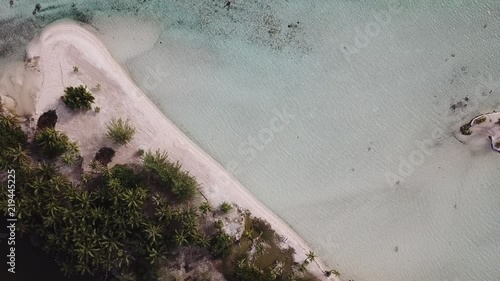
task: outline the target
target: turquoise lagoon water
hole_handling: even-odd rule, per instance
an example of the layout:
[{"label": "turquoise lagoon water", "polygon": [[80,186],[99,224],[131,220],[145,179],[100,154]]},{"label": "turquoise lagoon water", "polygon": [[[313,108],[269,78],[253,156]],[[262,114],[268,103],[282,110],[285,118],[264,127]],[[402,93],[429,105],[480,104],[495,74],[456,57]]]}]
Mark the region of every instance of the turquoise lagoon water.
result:
[{"label": "turquoise lagoon water", "polygon": [[[231,172],[259,199],[291,225],[331,267],[339,269],[343,278],[359,281],[468,280],[497,280],[500,275],[500,225],[499,156],[482,143],[464,145],[455,136],[459,126],[481,112],[498,109],[500,69],[500,4],[496,1],[282,1],[236,0],[229,10],[223,9],[224,1],[75,1],[40,1],[43,10],[37,17],[31,15],[35,1],[16,2],[11,10],[6,3],[0,4],[2,43],[0,51],[4,62],[22,57],[22,53],[8,50],[24,46],[33,34],[52,21],[69,17],[86,21],[94,26],[117,60],[126,67],[135,81],[184,132]],[[468,105],[451,111],[450,105],[461,101]]]}]

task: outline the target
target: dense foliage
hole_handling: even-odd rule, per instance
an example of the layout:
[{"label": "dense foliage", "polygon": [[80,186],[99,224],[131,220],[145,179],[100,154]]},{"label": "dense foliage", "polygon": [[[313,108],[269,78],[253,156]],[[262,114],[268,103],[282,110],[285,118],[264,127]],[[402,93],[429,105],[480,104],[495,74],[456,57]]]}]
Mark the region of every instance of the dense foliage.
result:
[{"label": "dense foliage", "polygon": [[8,166],[13,164],[16,165],[24,164],[30,160],[26,151],[27,145],[27,136],[18,125],[18,122],[15,117],[7,115],[0,114],[0,169],[7,169]]},{"label": "dense foliage", "polygon": [[157,178],[162,184],[168,188],[170,192],[182,200],[186,200],[192,198],[196,193],[198,185],[194,177],[191,176],[188,172],[181,169],[181,164],[169,161],[167,154],[157,151],[154,153],[148,152],[143,156],[144,167],[149,173],[152,176]]},{"label": "dense foliage", "polygon": [[58,156],[62,154],[67,151],[70,147],[70,143],[69,139],[65,133],[57,131],[52,128],[47,128],[37,131],[34,139],[34,143],[37,147],[41,155],[51,158]]},{"label": "dense foliage", "polygon": [[87,110],[91,109],[92,103],[94,103],[95,97],[88,90],[85,86],[81,85],[77,87],[67,87],[64,92],[65,93],[62,97],[63,102],[72,110],[82,109]]},{"label": "dense foliage", "polygon": [[215,226],[217,230],[216,234],[213,236],[210,242],[210,251],[213,257],[217,258],[226,257],[230,254],[231,250],[231,246],[233,242],[233,238],[222,230],[220,221],[217,222]]}]

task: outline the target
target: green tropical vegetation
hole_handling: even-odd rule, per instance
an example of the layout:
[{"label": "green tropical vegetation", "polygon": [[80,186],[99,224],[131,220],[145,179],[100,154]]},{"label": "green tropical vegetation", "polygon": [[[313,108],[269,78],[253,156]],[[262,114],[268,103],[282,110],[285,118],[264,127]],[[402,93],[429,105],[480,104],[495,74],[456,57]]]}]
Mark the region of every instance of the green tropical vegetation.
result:
[{"label": "green tropical vegetation", "polygon": [[36,132],[34,139],[34,145],[38,148],[37,151],[43,156],[51,158],[58,156],[70,150],[76,150],[76,144],[72,144],[66,134],[62,132],[56,130],[52,128],[45,128]]},{"label": "green tropical vegetation", "polygon": [[135,128],[134,128],[129,124],[129,120],[123,120],[120,118],[118,119],[112,119],[110,123],[107,124],[107,137],[115,142],[119,144],[125,144],[130,141],[135,133]]},{"label": "green tropical vegetation", "polygon": [[198,189],[198,184],[195,179],[186,171],[181,169],[181,164],[177,162],[172,162],[169,160],[166,152],[162,152],[158,150],[154,153],[150,151],[145,153],[143,156],[144,169],[148,172],[148,176],[153,179],[158,180],[163,186],[180,200],[188,200],[194,197]]},{"label": "green tropical vegetation", "polygon": [[[244,231],[249,234],[238,239],[226,232],[223,220],[212,209],[209,203],[199,196],[198,183],[178,162],[172,162],[163,151],[146,151],[137,163],[119,164],[109,167],[96,160],[92,161],[91,170],[82,174],[81,167],[70,171],[80,171],[80,180],[69,174],[63,163],[75,163],[74,158],[79,157],[78,146],[69,140],[65,134],[49,126],[39,130],[31,141],[21,127],[17,118],[4,112],[0,116],[0,177],[5,185],[7,169],[16,170],[16,196],[18,227],[20,234],[36,238],[44,252],[55,260],[61,271],[68,275],[89,275],[101,281],[114,276],[117,280],[148,281],[162,280],[163,275],[173,270],[177,261],[185,256],[184,251],[194,250],[211,261],[219,261],[221,272],[227,280],[316,280],[293,261],[293,248],[283,249],[279,247],[279,238],[266,221],[245,214]],[[7,190],[3,188],[0,197],[0,211],[7,213]],[[209,280],[210,273],[199,273],[195,280]],[[102,154],[108,156],[112,154],[108,148],[100,148]],[[62,163],[55,157],[61,156]],[[313,252],[308,259],[315,257]]]},{"label": "green tropical vegetation", "polygon": [[231,204],[227,202],[223,202],[222,204],[221,202],[220,209],[223,213],[227,213],[232,209],[232,205]]},{"label": "green tropical vegetation", "polygon": [[86,110],[90,110],[95,99],[91,92],[89,92],[86,86],[82,85],[76,87],[67,87],[64,92],[64,94],[61,98],[67,107],[73,110],[77,110],[81,109]]}]

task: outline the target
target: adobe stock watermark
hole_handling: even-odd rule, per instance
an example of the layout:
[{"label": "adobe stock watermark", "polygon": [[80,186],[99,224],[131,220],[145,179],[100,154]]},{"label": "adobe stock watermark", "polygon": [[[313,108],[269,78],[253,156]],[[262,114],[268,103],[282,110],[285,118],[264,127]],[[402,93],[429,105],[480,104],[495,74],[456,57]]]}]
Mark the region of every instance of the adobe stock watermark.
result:
[{"label": "adobe stock watermark", "polygon": [[[394,186],[404,182],[406,178],[410,177],[415,171],[415,169],[423,164],[429,156],[434,155],[430,147],[434,146],[439,139],[445,136],[445,131],[441,126],[436,126],[432,132],[429,138],[415,142],[416,148],[405,157],[399,157],[399,163],[396,171],[385,171],[384,176],[386,181],[389,186]],[[479,76],[477,80],[478,82],[472,95],[474,102],[467,108],[471,112],[478,110],[480,102],[486,98],[491,93],[500,87],[500,79],[494,80],[491,74],[487,72],[487,75]]]},{"label": "adobe stock watermark", "polygon": [[399,0],[387,0],[386,2],[387,8],[383,10],[378,11],[373,14],[373,19],[365,24],[362,28],[358,26],[354,29],[356,34],[353,39],[353,44],[342,42],[339,49],[347,60],[349,60],[349,57],[360,52],[362,49],[367,47],[371,42],[373,38],[378,37],[387,26],[392,23],[393,16],[401,13],[402,11],[401,4]]},{"label": "adobe stock watermark", "polygon": [[[226,163],[224,167],[227,172],[232,176],[236,177],[244,171],[243,167],[256,159],[259,153],[263,153],[267,146],[273,143],[278,134],[284,131],[287,126],[296,120],[296,114],[290,110],[290,106],[284,106],[279,109],[275,108],[272,110],[273,114],[266,124],[257,131],[247,136],[246,140],[240,143],[237,150],[238,155],[243,156],[243,160],[232,160]],[[217,185],[221,188],[227,188],[233,181],[230,176],[223,173],[215,173],[210,176],[214,179]]]},{"label": "adobe stock watermark", "polygon": [[165,65],[158,62],[157,61],[154,67],[148,67],[147,70],[147,74],[145,78],[144,79],[145,82],[143,88],[150,94],[152,94],[157,88],[161,86],[165,86],[163,79],[165,79],[169,77],[167,72],[165,70]]},{"label": "adobe stock watermark", "polygon": [[288,107],[284,107],[280,109],[274,108],[273,111],[273,116],[269,119],[268,123],[257,132],[255,134],[249,135],[245,141],[239,144],[237,152],[239,155],[244,157],[243,164],[239,161],[234,160],[227,163],[226,168],[228,171],[234,175],[239,174],[242,170],[242,165],[250,163],[256,159],[258,153],[263,152],[266,147],[273,142],[277,134],[281,133],[291,122],[295,120],[296,116],[290,111]]}]

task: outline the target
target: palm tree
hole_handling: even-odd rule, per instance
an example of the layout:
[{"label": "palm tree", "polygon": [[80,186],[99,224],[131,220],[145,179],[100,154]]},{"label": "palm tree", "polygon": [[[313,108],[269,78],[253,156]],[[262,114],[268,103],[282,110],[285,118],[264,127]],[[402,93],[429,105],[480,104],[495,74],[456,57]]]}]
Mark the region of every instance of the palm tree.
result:
[{"label": "palm tree", "polygon": [[314,260],[316,256],[314,252],[313,251],[309,251],[307,254],[307,258],[310,262],[314,261]]},{"label": "palm tree", "polygon": [[42,153],[51,158],[59,155],[66,151],[68,148],[69,139],[66,134],[63,133],[51,128],[46,128],[39,131],[35,134],[34,142],[38,147]]},{"label": "palm tree", "polygon": [[245,230],[244,235],[244,236],[248,237],[252,242],[253,240],[253,235],[251,230]]},{"label": "palm tree", "polygon": [[65,177],[61,175],[54,175],[48,182],[48,183],[51,188],[52,189],[58,192],[62,190],[65,191],[69,188],[68,187],[69,183]]},{"label": "palm tree", "polygon": [[128,252],[121,249],[120,248],[117,255],[117,259],[115,263],[116,264],[117,264],[120,269],[122,266],[123,265],[127,266],[131,263],[130,262],[134,260],[133,256]]},{"label": "palm tree", "polygon": [[299,264],[299,266],[298,270],[301,272],[305,272],[308,264],[309,264],[309,263],[306,259],[303,263]]},{"label": "palm tree", "polygon": [[202,215],[206,215],[210,210],[211,212],[211,207],[208,201],[204,201],[199,207],[200,211],[201,211]]},{"label": "palm tree", "polygon": [[178,246],[188,245],[187,234],[183,231],[185,230],[179,230],[181,231],[175,230],[175,233],[174,238]]},{"label": "palm tree", "polygon": [[[89,265],[92,259],[95,258],[98,251],[97,245],[97,241],[92,239],[84,238],[80,239],[77,239],[76,243],[75,244],[75,251],[77,255],[79,263],[85,265],[83,273],[89,269],[87,265]],[[82,269],[78,271],[82,272]]]},{"label": "palm tree", "polygon": [[27,150],[23,148],[21,144],[19,144],[15,147],[11,147],[7,149],[9,157],[10,155],[10,159],[15,165],[22,166],[27,166],[31,164],[31,159],[28,155]]},{"label": "palm tree", "polygon": [[136,189],[127,189],[123,191],[122,192],[122,199],[127,208],[137,209],[141,207],[144,202],[143,200],[144,200],[143,192],[140,191]]},{"label": "palm tree", "polygon": [[152,244],[157,243],[157,240],[161,238],[162,236],[162,227],[151,223],[144,223],[144,225],[145,229],[143,231],[145,232],[146,236]]},{"label": "palm tree", "polygon": [[45,205],[45,212],[51,217],[55,219],[55,217],[56,219],[58,214],[61,209],[61,208],[58,203],[54,202],[56,201],[50,201],[52,202],[47,202],[49,203]]},{"label": "palm tree", "polygon": [[22,122],[20,122],[15,115],[7,114],[0,114],[0,126],[10,127],[13,126],[17,125]]},{"label": "palm tree", "polygon": [[204,248],[208,248],[210,245],[210,238],[203,234],[199,234],[194,237],[195,244],[196,244],[200,247]]},{"label": "palm tree", "polygon": [[156,264],[165,258],[166,251],[161,247],[157,248],[153,248],[147,247],[146,249],[148,257],[148,260],[149,258],[151,264]]},{"label": "palm tree", "polygon": [[189,216],[187,217],[185,217],[181,222],[181,223],[184,228],[189,233],[191,233],[197,229],[197,222],[196,218]]},{"label": "palm tree", "polygon": [[91,207],[91,199],[89,193],[85,191],[80,191],[82,192],[76,192],[76,193],[72,199],[74,203],[74,206],[76,209],[85,210]]},{"label": "palm tree", "polygon": [[60,269],[64,275],[64,276],[69,277],[73,272],[73,270],[74,266],[68,262],[62,262],[62,264],[60,264]]},{"label": "palm tree", "polygon": [[169,206],[167,202],[163,201],[160,201],[160,205],[158,205],[155,209],[155,214],[160,222],[167,222],[173,218],[174,216],[174,212],[173,208]]},{"label": "palm tree", "polygon": [[56,173],[57,175],[57,169],[55,165],[53,163],[49,162],[43,162],[36,168],[36,172],[45,180],[48,180],[52,178]]},{"label": "palm tree", "polygon": [[105,250],[108,252],[119,252],[119,251],[124,245],[112,236],[108,237],[105,235],[104,234],[100,240],[100,244],[103,248]]},{"label": "palm tree", "polygon": [[284,263],[280,261],[276,261],[276,263],[273,269],[272,270],[273,274],[274,272],[274,276],[278,276],[282,274],[284,270]]},{"label": "palm tree", "polygon": [[259,242],[259,244],[258,242],[256,248],[257,254],[258,256],[262,256],[264,252],[265,249],[263,243]]}]

